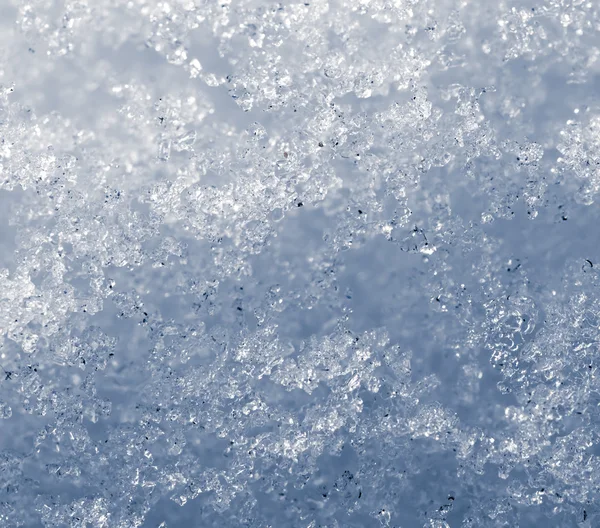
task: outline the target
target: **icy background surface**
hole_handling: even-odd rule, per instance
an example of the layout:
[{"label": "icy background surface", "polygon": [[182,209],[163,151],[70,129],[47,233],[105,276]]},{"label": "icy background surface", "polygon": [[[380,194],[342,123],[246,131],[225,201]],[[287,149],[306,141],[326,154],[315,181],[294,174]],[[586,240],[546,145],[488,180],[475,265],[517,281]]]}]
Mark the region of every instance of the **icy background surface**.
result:
[{"label": "icy background surface", "polygon": [[314,0],[271,3],[261,0],[0,0],[0,527],[147,528],[375,528],[598,527],[600,519],[600,3],[582,0]]}]

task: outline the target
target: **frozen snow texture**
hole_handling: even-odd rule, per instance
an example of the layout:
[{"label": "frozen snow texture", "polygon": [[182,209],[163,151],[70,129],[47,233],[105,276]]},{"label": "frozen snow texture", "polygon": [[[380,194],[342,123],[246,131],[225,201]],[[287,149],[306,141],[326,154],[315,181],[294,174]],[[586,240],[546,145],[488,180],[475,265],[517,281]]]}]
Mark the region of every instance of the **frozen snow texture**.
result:
[{"label": "frozen snow texture", "polygon": [[600,3],[582,0],[507,1],[445,0],[314,0],[270,3],[260,0],[0,0],[0,527],[18,527],[289,527],[293,528],[599,526],[600,522],[600,259],[598,197],[600,193]]}]

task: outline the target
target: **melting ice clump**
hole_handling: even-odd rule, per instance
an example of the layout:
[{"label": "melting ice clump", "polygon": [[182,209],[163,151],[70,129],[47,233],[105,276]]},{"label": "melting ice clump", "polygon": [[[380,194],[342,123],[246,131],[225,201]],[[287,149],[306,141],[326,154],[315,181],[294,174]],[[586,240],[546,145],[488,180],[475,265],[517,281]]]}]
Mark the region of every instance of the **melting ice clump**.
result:
[{"label": "melting ice clump", "polygon": [[600,525],[600,45],[600,2],[581,0],[290,0],[0,0],[0,527],[147,528],[391,528],[592,527]]}]

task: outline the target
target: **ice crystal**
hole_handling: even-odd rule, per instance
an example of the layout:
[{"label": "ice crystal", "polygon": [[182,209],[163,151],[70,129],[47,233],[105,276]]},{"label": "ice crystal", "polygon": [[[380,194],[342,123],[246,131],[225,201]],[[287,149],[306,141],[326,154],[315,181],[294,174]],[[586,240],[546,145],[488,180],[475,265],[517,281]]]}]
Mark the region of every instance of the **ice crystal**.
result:
[{"label": "ice crystal", "polygon": [[600,113],[595,91],[600,53],[600,6],[583,0],[481,2],[448,0],[323,0],[268,2],[261,0],[0,0],[0,526],[15,527],[378,527],[596,526],[600,521],[600,419],[599,402],[600,283],[596,209],[600,187]]}]

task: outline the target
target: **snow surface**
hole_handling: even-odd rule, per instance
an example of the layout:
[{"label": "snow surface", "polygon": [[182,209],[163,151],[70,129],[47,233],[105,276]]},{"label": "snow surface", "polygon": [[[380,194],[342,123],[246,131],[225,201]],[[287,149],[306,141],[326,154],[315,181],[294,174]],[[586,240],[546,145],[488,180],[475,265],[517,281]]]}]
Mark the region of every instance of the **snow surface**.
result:
[{"label": "snow surface", "polygon": [[251,0],[0,0],[0,527],[155,528],[375,528],[600,527],[600,276],[600,2],[579,0],[318,0],[275,2]]}]

